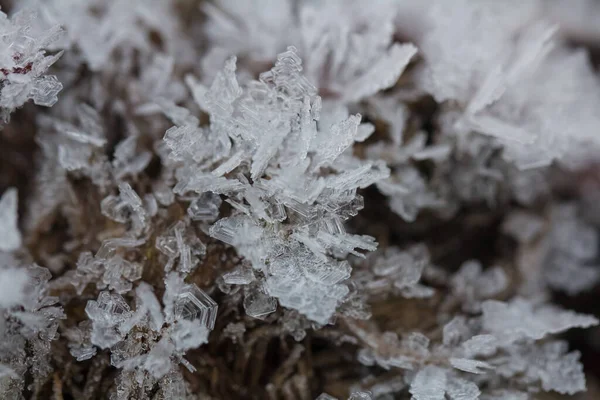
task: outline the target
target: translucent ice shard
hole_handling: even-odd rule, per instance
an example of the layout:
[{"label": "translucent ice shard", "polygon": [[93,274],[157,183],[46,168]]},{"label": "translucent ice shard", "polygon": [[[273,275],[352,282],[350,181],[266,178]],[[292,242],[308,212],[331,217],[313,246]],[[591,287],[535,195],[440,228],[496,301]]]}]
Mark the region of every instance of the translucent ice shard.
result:
[{"label": "translucent ice shard", "polygon": [[97,301],[92,300],[88,301],[85,309],[86,313],[93,323],[93,327],[91,335],[91,342],[96,345],[102,348],[107,348],[112,346],[121,341],[126,332],[120,332],[118,327],[133,315],[128,305],[123,298],[119,295],[104,291],[100,293]]},{"label": "translucent ice shard", "polygon": [[119,185],[119,196],[111,195],[103,199],[101,203],[101,210],[102,214],[113,220],[123,223],[129,220],[132,222],[135,231],[139,233],[146,227],[148,216],[142,200],[129,184],[124,182]]},{"label": "translucent ice shard", "polygon": [[480,391],[476,384],[459,378],[454,378],[449,381],[446,389],[446,393],[448,397],[452,400],[475,400],[479,399]]},{"label": "translucent ice shard", "polygon": [[190,203],[187,212],[190,218],[195,221],[199,221],[212,222],[217,219],[219,212],[219,208],[222,202],[219,196],[211,192],[206,192],[201,195]]},{"label": "translucent ice shard", "polygon": [[480,374],[484,373],[488,370],[493,368],[491,365],[485,362],[477,360],[461,358],[450,358],[449,360],[452,366],[457,369],[463,371],[476,374]]},{"label": "translucent ice shard", "polygon": [[248,284],[254,281],[255,277],[253,272],[251,268],[246,266],[239,266],[233,270],[224,274],[223,276],[223,280],[226,284],[231,285],[243,285]]},{"label": "translucent ice shard", "polygon": [[505,343],[511,343],[517,340],[527,338],[538,340],[549,334],[555,334],[573,328],[585,328],[599,324],[594,316],[585,315],[562,309],[552,305],[544,305],[536,307],[532,302],[519,298],[507,303],[491,300],[485,301],[482,306],[483,312],[483,327],[497,338]]},{"label": "translucent ice shard", "polygon": [[276,311],[277,307],[277,300],[274,298],[269,296],[260,289],[249,287],[253,290],[248,290],[244,298],[244,308],[247,315],[256,318],[262,318]]},{"label": "translucent ice shard", "polygon": [[211,330],[214,328],[218,306],[216,302],[202,290],[198,288],[195,284],[184,286],[184,290],[179,293],[175,302],[175,314],[178,319],[185,319],[192,320],[199,319],[202,325]]},{"label": "translucent ice shard", "polygon": [[426,366],[417,373],[411,385],[410,390],[414,400],[443,400],[447,381],[446,372],[441,368],[434,366]]},{"label": "translucent ice shard", "polygon": [[62,90],[63,86],[55,76],[45,76],[35,80],[30,95],[36,105],[39,105],[47,107],[53,106],[58,100],[58,93]]}]

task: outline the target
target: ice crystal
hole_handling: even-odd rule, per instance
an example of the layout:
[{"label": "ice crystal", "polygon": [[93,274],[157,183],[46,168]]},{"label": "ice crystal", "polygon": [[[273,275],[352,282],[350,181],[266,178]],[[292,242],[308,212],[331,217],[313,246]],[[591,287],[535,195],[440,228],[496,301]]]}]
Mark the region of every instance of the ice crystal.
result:
[{"label": "ice crystal", "polygon": [[482,266],[479,262],[473,261],[467,261],[462,265],[460,269],[452,278],[451,284],[455,295],[463,298],[463,303],[465,308],[474,308],[478,307],[481,300],[492,298],[505,290],[508,285],[508,279],[502,268],[494,267],[482,272]]},{"label": "ice crystal", "polygon": [[413,381],[410,388],[410,392],[415,400],[443,400],[445,391],[446,379],[446,374],[442,369],[432,366],[428,366],[418,372]]},{"label": "ice crystal", "polygon": [[550,247],[544,261],[545,272],[544,276],[547,283],[551,288],[564,291],[570,294],[575,294],[589,289],[595,285],[600,278],[600,269],[594,264],[597,255],[598,235],[596,228],[586,223],[577,215],[577,208],[575,204],[562,204],[552,211],[552,227],[548,238]]},{"label": "ice crystal", "polygon": [[178,294],[175,306],[175,314],[177,319],[199,320],[202,325],[209,329],[213,330],[217,312],[217,304],[204,292],[195,285],[189,285],[182,292]]},{"label": "ice crystal", "polygon": [[134,191],[128,183],[123,183],[119,185],[119,196],[113,195],[106,197],[101,204],[102,213],[109,218],[118,222],[124,222],[131,221],[135,231],[141,233],[146,226],[147,220],[147,212],[141,199],[138,194]]},{"label": "ice crystal", "polygon": [[213,193],[207,192],[198,197],[193,200],[187,210],[187,212],[191,219],[195,221],[204,221],[211,222],[217,219],[219,212],[219,208],[222,202],[219,196]]},{"label": "ice crystal", "polygon": [[575,327],[588,327],[598,324],[598,320],[594,317],[578,314],[547,305],[540,307],[535,307],[531,303],[521,299],[516,299],[510,304],[489,300],[482,304],[483,316],[483,322],[485,329],[504,342],[510,343],[523,338],[540,339],[549,334],[556,333]]},{"label": "ice crystal", "polygon": [[382,253],[375,253],[367,258],[367,263],[373,266],[368,270],[362,270],[357,273],[355,280],[369,292],[376,296],[383,296],[391,294],[399,294],[408,298],[421,298],[430,297],[434,293],[432,289],[420,283],[421,276],[426,267],[430,265],[429,255],[427,250],[424,246],[416,245],[402,251],[397,248],[391,247]]},{"label": "ice crystal", "polygon": [[[465,0],[452,7],[437,1],[430,11],[432,29],[417,43],[428,62],[423,72],[423,85],[438,101],[453,100],[465,105],[465,114],[459,123],[470,129],[496,138],[504,147],[504,157],[512,161],[520,168],[531,168],[549,165],[555,158],[568,165],[578,165],[592,155],[582,148],[586,146],[596,147],[597,143],[588,129],[595,124],[595,116],[588,111],[591,104],[598,103],[598,97],[590,88],[598,86],[597,78],[590,72],[588,64],[581,53],[568,51],[553,41],[557,28],[544,21],[530,22],[539,11],[539,2],[531,1],[520,7],[515,7]],[[453,22],[458,19],[464,22],[458,30]],[[575,86],[568,84],[577,75]],[[543,84],[552,76],[551,85]],[[576,98],[572,93],[585,94]],[[465,37],[476,38],[465,42]],[[580,106],[575,104],[585,98]],[[554,101],[542,101],[551,97]],[[571,107],[576,111],[566,111]],[[587,87],[574,87],[581,84]],[[552,95],[561,92],[559,97]]]},{"label": "ice crystal", "polygon": [[[208,90],[191,81],[192,86],[199,95],[200,106],[205,108],[211,116],[210,132],[193,126],[198,122],[180,110],[181,118],[172,113],[177,109],[167,111],[173,121],[182,125],[167,132],[165,136],[174,161],[188,160],[189,164],[180,168],[176,175],[180,178],[174,190],[181,193],[196,192],[201,196],[194,199],[188,211],[194,220],[207,213],[213,218],[218,207],[205,192],[222,193],[237,211],[233,216],[219,220],[210,229],[210,235],[233,246],[265,276],[265,292],[285,306],[298,309],[316,321],[326,323],[348,291],[340,282],[349,277],[349,265],[335,259],[351,254],[360,255],[357,249],[375,250],[373,238],[348,234],[343,227],[343,221],[354,215],[362,207],[355,191],[387,176],[388,170],[380,163],[359,161],[346,152],[358,138],[361,117],[344,115],[342,120],[323,125],[319,122],[321,103],[315,89],[301,73],[302,65],[295,48],[291,47],[279,56],[272,70],[262,74],[258,79],[241,88],[235,77],[235,59],[230,59]],[[215,151],[209,153],[189,152],[190,140],[204,143],[204,134],[214,138]],[[203,162],[215,162],[222,166],[209,173],[192,174],[192,165]],[[191,129],[189,138],[175,133],[177,129]],[[219,169],[238,173],[229,177],[223,176]],[[320,172],[326,167],[336,172],[328,175]],[[250,311],[251,315],[261,315],[264,311]],[[273,300],[268,300],[270,305],[264,310],[273,308]],[[288,239],[282,237],[282,232],[288,232]],[[320,221],[315,218],[320,214],[324,216]]]},{"label": "ice crystal", "polygon": [[[293,2],[251,1],[243,7],[229,0],[225,0],[204,6],[209,19],[205,29],[207,34],[214,42],[204,62],[204,69],[212,77],[226,56],[232,54],[249,59],[243,67],[252,70],[257,65],[274,60],[277,54],[285,49],[287,45],[296,45],[306,62],[307,77],[318,86],[324,95],[345,103],[358,101],[390,87],[395,83],[417,51],[414,45],[393,43],[395,5],[388,0],[366,10],[360,1],[332,1],[321,4],[306,2]],[[249,15],[254,20],[253,24],[240,26],[235,20]],[[275,19],[270,17],[276,13],[280,16]]]},{"label": "ice crystal", "polygon": [[[169,373],[176,371],[174,362],[179,362],[193,370],[193,368],[183,357],[186,351],[199,347],[206,342],[208,333],[214,326],[217,305],[211,298],[194,285],[184,285],[176,274],[169,277],[168,285],[163,299],[164,309],[160,304],[151,287],[143,282],[136,290],[136,310],[131,311],[129,306],[120,295],[101,292],[97,301],[89,301],[85,311],[93,322],[90,339],[91,343],[97,346],[111,348],[111,363],[125,371],[138,370],[146,371],[155,379],[160,379]],[[81,357],[86,345],[82,343],[83,348],[76,348]],[[142,336],[146,342],[147,346],[139,346]],[[79,336],[78,341],[83,341]]]},{"label": "ice crystal", "polygon": [[29,277],[24,269],[20,269],[7,267],[0,270],[0,307],[5,309],[22,304],[25,294],[25,288],[29,281]]},{"label": "ice crystal", "polygon": [[253,288],[250,286],[248,291],[245,295],[243,304],[247,315],[256,318],[262,318],[274,312],[277,308],[277,300],[274,298],[267,295],[262,290]]},{"label": "ice crystal", "polygon": [[[58,330],[59,320],[66,318],[62,307],[56,305],[58,299],[48,295],[48,282],[51,276],[47,269],[34,265],[27,266],[23,265],[6,266],[0,261],[0,281],[3,287],[2,297],[0,306],[2,315],[0,326],[0,336],[3,342],[0,360],[2,367],[2,393],[6,396],[18,398],[23,388],[22,376],[27,373],[35,379],[39,379],[51,373],[51,341],[58,339]],[[30,360],[26,355],[26,347],[35,355]]]},{"label": "ice crystal", "polygon": [[77,1],[69,0],[55,0],[44,2],[37,0],[23,2],[33,7],[40,7],[43,12],[44,22],[48,24],[59,24],[64,26],[67,34],[62,46],[67,47],[76,46],[82,53],[91,69],[98,70],[111,60],[114,50],[133,49],[148,50],[152,48],[152,43],[145,30],[156,29],[160,34],[165,44],[173,54],[180,54],[185,57],[185,51],[190,49],[186,40],[181,40],[181,33],[168,3],[157,1],[137,1],[133,3],[129,1],[120,1],[108,3],[96,0]]},{"label": "ice crystal", "polygon": [[55,104],[58,100],[57,94],[62,90],[62,85],[54,75],[44,75],[48,68],[60,58],[62,52],[52,55],[46,55],[45,49],[61,37],[62,29],[57,24],[44,31],[32,31],[31,26],[38,16],[36,11],[28,9],[9,17],[0,10],[0,32],[2,39],[0,46],[0,97],[0,116],[3,120],[7,119],[11,112],[31,99],[38,105],[49,107]]}]

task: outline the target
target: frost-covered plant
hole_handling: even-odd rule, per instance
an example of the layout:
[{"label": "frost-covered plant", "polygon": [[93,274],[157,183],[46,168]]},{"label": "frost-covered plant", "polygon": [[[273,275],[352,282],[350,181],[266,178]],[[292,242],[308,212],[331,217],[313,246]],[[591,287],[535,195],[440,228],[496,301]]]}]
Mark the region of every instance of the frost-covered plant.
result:
[{"label": "frost-covered plant", "polygon": [[[350,276],[350,266],[344,259],[348,253],[360,255],[355,249],[374,250],[376,244],[372,237],[347,234],[342,223],[362,209],[362,198],[355,191],[386,177],[389,170],[380,162],[362,162],[349,152],[354,141],[364,141],[372,131],[372,126],[360,123],[360,115],[344,115],[342,120],[333,120],[334,115],[321,115],[321,100],[314,87],[301,73],[302,67],[295,48],[291,47],[280,55],[273,69],[241,88],[235,77],[235,58],[230,59],[209,90],[189,79],[199,105],[209,113],[211,123],[208,129],[198,128],[198,121],[181,110],[181,117],[172,108],[169,114],[177,126],[167,131],[165,138],[172,162],[181,164],[175,172],[178,182],[174,189],[177,194],[212,192],[225,195],[236,211],[229,217],[221,219],[210,228],[210,235],[231,245],[252,264],[252,269],[233,277],[225,276],[225,283],[245,277],[236,283],[251,284],[257,279],[264,296],[276,297],[281,305],[296,309],[321,325],[327,322],[349,290],[341,282]],[[274,311],[273,301],[258,297],[266,309],[254,311],[262,315]]]},{"label": "frost-covered plant", "polygon": [[15,256],[22,245],[21,235],[17,226],[17,191],[12,187],[0,197],[0,216],[3,222],[0,231],[1,238],[0,258],[0,335],[2,343],[0,353],[0,390],[6,398],[19,398],[24,389],[23,375],[28,373],[36,379],[46,379],[52,373],[51,360],[51,341],[57,339],[59,320],[66,318],[63,309],[57,304],[58,298],[48,294],[48,285],[51,275],[48,270],[33,264],[24,266]]},{"label": "frost-covered plant", "polygon": [[[563,335],[569,329],[598,329],[593,299],[598,285],[599,173],[594,161],[598,147],[598,77],[587,49],[577,48],[582,36],[596,44],[600,37],[583,17],[577,33],[564,10],[566,0],[542,1],[442,0],[328,1],[139,0],[27,0],[14,4],[10,17],[0,13],[0,111],[5,122],[0,139],[0,398],[220,399],[249,398],[387,400],[524,400],[586,391],[586,379],[597,381],[586,360],[595,358],[595,341]],[[29,100],[52,108],[20,107]]]},{"label": "frost-covered plant", "polygon": [[[455,123],[457,132],[475,131],[497,138],[504,146],[503,156],[523,169],[549,165],[555,159],[569,165],[580,165],[592,156],[598,142],[593,128],[597,123],[597,115],[592,111],[598,102],[597,88],[599,84],[583,52],[570,50],[554,37],[557,27],[536,19],[536,14],[540,13],[541,3],[536,1],[502,4],[465,0],[452,5],[435,1],[429,12],[433,29],[425,34],[417,43],[426,62],[421,75],[423,89],[430,93],[440,102],[450,100],[458,104],[463,114]],[[456,19],[463,21],[459,26],[455,24]]]}]

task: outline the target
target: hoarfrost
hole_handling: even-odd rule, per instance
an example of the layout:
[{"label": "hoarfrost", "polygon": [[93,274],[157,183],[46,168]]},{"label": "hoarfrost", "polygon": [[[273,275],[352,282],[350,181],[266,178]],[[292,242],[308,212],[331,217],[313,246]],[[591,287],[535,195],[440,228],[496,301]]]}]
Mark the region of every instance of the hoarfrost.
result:
[{"label": "hoarfrost", "polygon": [[527,338],[538,340],[547,335],[561,332],[573,328],[585,328],[599,324],[598,320],[591,316],[583,315],[570,311],[566,311],[554,306],[548,305],[536,306],[530,302],[523,299],[516,299],[508,303],[491,300],[485,301],[482,305],[484,328],[502,342],[508,344],[518,340]]},{"label": "hoarfrost", "polygon": [[[386,177],[390,173],[382,163],[362,162],[346,152],[359,139],[360,115],[351,116],[341,110],[341,120],[324,125],[320,123],[321,104],[315,89],[301,73],[303,68],[295,48],[289,47],[287,51],[279,55],[273,69],[260,75],[259,80],[240,87],[235,76],[235,58],[227,60],[224,71],[218,74],[210,89],[204,90],[194,83],[200,107],[205,107],[211,116],[210,135],[216,139],[216,149],[205,157],[198,153],[187,159],[194,163],[215,162],[215,157],[226,157],[220,163],[223,171],[240,171],[230,178],[192,174],[188,166],[178,172],[180,192],[195,190],[208,200],[205,190],[227,194],[228,202],[238,211],[232,216],[218,220],[209,230],[211,236],[233,246],[265,276],[264,289],[267,295],[259,310],[249,305],[257,302],[247,297],[246,309],[253,317],[274,311],[274,299],[268,300],[268,296],[278,298],[280,305],[297,309],[321,324],[326,323],[349,291],[341,282],[350,276],[349,264],[336,259],[352,254],[360,256],[359,250],[373,251],[377,245],[371,237],[347,234],[342,223],[363,207],[356,190]],[[173,159],[182,159],[186,146],[167,131]],[[208,211],[189,210],[190,216],[208,212],[212,217],[218,208],[219,202]],[[325,167],[334,171],[328,175],[322,174]],[[324,216],[320,223],[315,217],[320,214]],[[228,152],[235,162],[227,161]]]},{"label": "hoarfrost", "polygon": [[55,24],[46,30],[32,29],[31,25],[38,17],[38,13],[33,9],[26,9],[17,13],[10,18],[0,10],[0,32],[2,36],[2,41],[0,45],[0,80],[2,84],[0,88],[0,117],[5,123],[13,111],[22,106],[29,100],[33,100],[35,104],[47,107],[54,105],[58,100],[57,94],[64,88],[55,76],[44,75],[49,67],[61,57],[62,52],[52,55],[46,55],[46,48],[59,39],[62,33],[62,28]]},{"label": "hoarfrost", "polygon": [[[306,76],[320,88],[322,92],[334,101],[345,103],[360,101],[394,85],[417,51],[413,44],[393,43],[394,23],[397,7],[392,1],[383,1],[366,10],[360,1],[332,1],[317,5],[310,2],[296,4],[291,1],[276,2],[252,1],[242,7],[230,0],[223,0],[203,6],[209,18],[205,28],[207,36],[214,41],[203,64],[205,72],[212,78],[228,54],[238,54],[246,59],[243,67],[253,73],[256,65],[271,61],[289,44],[295,44],[306,61]],[[251,16],[255,24],[241,26],[234,21]],[[279,18],[271,18],[276,13]]]},{"label": "hoarfrost", "polygon": [[412,395],[414,400],[443,400],[446,389],[446,381],[447,383],[446,373],[443,369],[433,366],[427,366],[418,372],[412,382],[410,388],[410,392]]},{"label": "hoarfrost", "polygon": [[[598,217],[588,218],[575,199],[566,204],[556,196],[554,171],[585,167],[566,187],[596,191],[596,166],[586,166],[598,151],[598,79],[585,50],[576,49],[568,21],[552,13],[556,26],[543,18],[551,7],[537,0],[521,1],[379,1],[367,8],[362,1],[222,0],[201,3],[206,19],[196,25],[190,2],[155,0],[25,0],[13,5],[14,15],[0,14],[0,119],[29,101],[49,108],[62,98],[49,112],[36,112],[32,129],[17,118],[0,137],[8,167],[32,161],[36,172],[32,192],[7,188],[0,200],[0,391],[7,399],[38,391],[53,377],[56,391],[65,374],[52,374],[58,348],[67,348],[76,361],[98,359],[74,368],[102,367],[102,350],[117,369],[113,398],[185,398],[191,393],[179,365],[194,373],[230,367],[229,358],[193,352],[212,338],[229,338],[246,362],[263,349],[258,337],[280,342],[288,356],[265,389],[266,397],[307,397],[312,392],[298,355],[334,343],[346,363],[359,360],[361,380],[347,390],[351,399],[388,399],[409,392],[414,400],[522,400],[541,390],[572,394],[586,389],[580,354],[552,336],[571,329],[598,325],[594,317],[560,309],[549,302],[549,289],[577,295],[598,283]],[[492,232],[501,223],[503,232],[517,240],[516,261],[526,283],[514,298],[513,260],[489,251],[497,263],[487,268],[462,248],[472,229]],[[29,140],[30,129],[42,159],[25,159],[11,144]],[[365,207],[366,200],[382,195],[386,205],[347,223]],[[320,345],[287,347],[286,336],[302,342],[309,333]],[[236,384],[227,389],[250,396],[250,389]],[[58,78],[45,73],[59,59]],[[40,259],[52,270],[22,263]],[[1,188],[18,184],[7,174]],[[405,221],[385,220],[390,210]],[[50,346],[60,336],[67,346]],[[398,318],[383,318],[398,307]],[[201,71],[202,81],[187,74]],[[318,399],[334,400],[324,392]],[[382,375],[371,366],[387,369]]]}]

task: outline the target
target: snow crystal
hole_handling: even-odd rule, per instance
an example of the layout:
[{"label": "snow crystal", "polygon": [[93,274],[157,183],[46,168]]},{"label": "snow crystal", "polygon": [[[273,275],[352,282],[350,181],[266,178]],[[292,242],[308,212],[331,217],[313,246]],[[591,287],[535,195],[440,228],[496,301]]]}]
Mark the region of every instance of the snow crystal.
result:
[{"label": "snow crystal", "polygon": [[191,320],[199,320],[203,326],[211,330],[214,328],[218,306],[216,302],[194,284],[186,286],[177,296],[175,304],[175,313],[177,318]]}]

